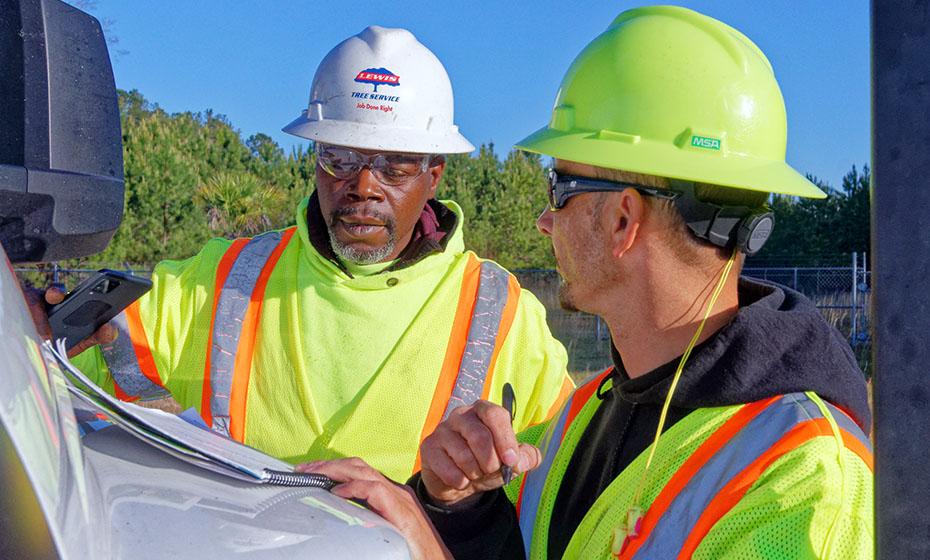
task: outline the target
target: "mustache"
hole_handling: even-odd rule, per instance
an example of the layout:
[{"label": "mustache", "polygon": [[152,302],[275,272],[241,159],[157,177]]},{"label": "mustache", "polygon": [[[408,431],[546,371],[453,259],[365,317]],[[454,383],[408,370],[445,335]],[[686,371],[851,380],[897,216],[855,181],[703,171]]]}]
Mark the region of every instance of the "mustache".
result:
[{"label": "mustache", "polygon": [[338,219],[363,214],[374,218],[383,223],[388,232],[392,234],[395,229],[395,221],[393,217],[376,209],[365,209],[357,207],[353,207],[349,206],[340,208],[333,211],[330,215],[329,225],[332,227]]}]

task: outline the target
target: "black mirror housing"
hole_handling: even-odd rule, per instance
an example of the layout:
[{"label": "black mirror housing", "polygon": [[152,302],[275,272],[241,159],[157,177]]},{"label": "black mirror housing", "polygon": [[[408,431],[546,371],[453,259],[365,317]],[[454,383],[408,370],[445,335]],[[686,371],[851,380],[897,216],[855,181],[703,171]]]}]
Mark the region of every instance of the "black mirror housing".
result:
[{"label": "black mirror housing", "polygon": [[0,241],[12,262],[38,262],[85,256],[104,250],[121,221],[124,201],[124,184],[120,117],[113,74],[105,39],[99,22],[93,17],[59,0],[3,0],[0,4],[0,180]]}]

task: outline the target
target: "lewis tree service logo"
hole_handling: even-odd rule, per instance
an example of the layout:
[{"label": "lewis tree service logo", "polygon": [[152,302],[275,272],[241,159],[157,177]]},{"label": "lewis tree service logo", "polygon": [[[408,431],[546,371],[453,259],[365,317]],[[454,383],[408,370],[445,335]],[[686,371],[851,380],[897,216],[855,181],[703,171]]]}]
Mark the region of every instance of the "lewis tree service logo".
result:
[{"label": "lewis tree service logo", "polygon": [[367,83],[374,86],[374,92],[378,92],[378,86],[385,85],[395,87],[399,85],[399,76],[393,73],[387,69],[383,68],[370,68],[360,71],[353,81],[360,83]]}]

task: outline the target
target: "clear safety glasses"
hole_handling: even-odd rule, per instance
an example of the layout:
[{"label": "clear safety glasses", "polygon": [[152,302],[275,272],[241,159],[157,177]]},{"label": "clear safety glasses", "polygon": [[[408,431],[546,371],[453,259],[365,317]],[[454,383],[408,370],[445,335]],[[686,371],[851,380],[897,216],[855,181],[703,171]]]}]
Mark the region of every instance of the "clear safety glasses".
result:
[{"label": "clear safety glasses", "polygon": [[316,143],[316,151],[320,167],[330,175],[341,180],[351,179],[359,174],[363,168],[368,167],[374,176],[380,183],[390,186],[401,186],[412,181],[428,169],[432,155],[390,153],[364,154],[350,148]]},{"label": "clear safety glasses", "polygon": [[682,193],[663,189],[659,189],[634,183],[593,179],[585,177],[560,174],[555,169],[550,169],[548,173],[548,209],[553,212],[563,208],[569,197],[586,192],[622,191],[628,188],[633,188],[642,194],[670,200],[676,200]]}]

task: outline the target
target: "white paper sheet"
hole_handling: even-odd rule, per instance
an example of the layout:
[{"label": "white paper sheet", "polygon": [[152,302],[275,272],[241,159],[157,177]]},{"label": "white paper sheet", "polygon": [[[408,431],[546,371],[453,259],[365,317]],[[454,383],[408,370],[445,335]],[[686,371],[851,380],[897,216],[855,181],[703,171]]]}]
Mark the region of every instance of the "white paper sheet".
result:
[{"label": "white paper sheet", "polygon": [[220,435],[193,425],[175,415],[160,410],[150,409],[116,399],[96,385],[68,360],[63,342],[59,340],[56,346],[47,341],[45,347],[71,377],[85,387],[86,391],[76,386],[70,387],[71,391],[80,398],[99,409],[117,424],[136,436],[163,449],[178,458],[240,479],[261,482],[268,481],[268,470],[293,472],[292,465]]}]

